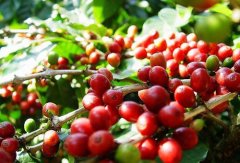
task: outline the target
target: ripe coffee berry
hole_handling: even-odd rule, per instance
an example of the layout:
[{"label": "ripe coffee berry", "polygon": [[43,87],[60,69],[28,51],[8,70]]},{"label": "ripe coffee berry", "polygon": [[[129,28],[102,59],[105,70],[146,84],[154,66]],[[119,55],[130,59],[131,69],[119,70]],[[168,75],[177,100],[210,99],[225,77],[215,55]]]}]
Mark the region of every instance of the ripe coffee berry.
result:
[{"label": "ripe coffee berry", "polygon": [[159,85],[165,87],[167,87],[169,78],[167,73],[165,69],[159,66],[154,66],[149,72],[149,78],[150,82],[154,85]]},{"label": "ripe coffee berry", "polygon": [[199,69],[194,70],[191,75],[190,80],[190,84],[193,90],[197,92],[202,92],[207,90],[210,84],[210,77],[206,69],[202,68],[197,68]]},{"label": "ripe coffee berry", "polygon": [[81,117],[83,118],[79,118],[73,121],[70,128],[71,134],[77,133],[81,133],[85,134],[89,136],[93,133],[93,129],[91,125],[90,120],[87,118]]},{"label": "ripe coffee berry", "polygon": [[0,137],[4,138],[13,137],[15,134],[15,129],[13,125],[9,122],[5,121],[6,122],[1,122],[0,125]]},{"label": "ripe coffee berry", "polygon": [[112,135],[112,134],[107,131],[103,130],[101,130],[94,132],[89,138],[88,143],[88,147],[91,153],[91,154],[96,155],[100,155],[105,154],[113,149],[114,145],[114,139]]},{"label": "ripe coffee berry", "polygon": [[219,48],[218,53],[219,54],[217,54],[219,59],[222,61],[224,61],[225,58],[230,57],[231,57],[233,53],[233,49],[232,51],[231,47],[227,46],[223,46]]},{"label": "ripe coffee berry", "polygon": [[121,59],[121,55],[118,53],[111,53],[107,55],[107,62],[113,67],[118,67],[120,65]]},{"label": "ripe coffee berry", "polygon": [[151,69],[151,67],[149,66],[143,66],[145,67],[141,67],[138,71],[137,75],[139,80],[143,81],[144,82],[150,81],[149,80],[149,72]]},{"label": "ripe coffee berry", "polygon": [[234,71],[240,73],[240,59],[238,60],[234,63]]},{"label": "ripe coffee berry", "polygon": [[205,66],[200,62],[190,62],[187,66],[188,74],[191,75],[193,71],[199,68],[205,68]]},{"label": "ripe coffee berry", "polygon": [[145,112],[143,113],[139,116],[137,121],[136,123],[138,131],[143,135],[150,136],[155,133],[158,127],[157,117],[153,113],[149,112]]},{"label": "ripe coffee berry", "polygon": [[109,112],[110,116],[110,124],[112,125],[118,122],[118,121],[120,117],[118,111],[119,110],[115,107],[108,105],[104,107],[106,108],[105,109]]},{"label": "ripe coffee berry", "polygon": [[232,70],[226,67],[222,67],[224,68],[220,68],[216,73],[215,78],[218,84],[221,85],[225,85],[225,80],[227,75],[233,72],[232,71]]},{"label": "ripe coffee berry", "polygon": [[182,125],[184,120],[184,114],[180,109],[173,105],[167,105],[161,109],[160,110],[158,114],[158,119],[160,123],[166,127],[174,128],[178,127]]},{"label": "ripe coffee berry", "polygon": [[20,93],[15,91],[15,92],[12,93],[12,101],[16,103],[17,103],[21,102],[21,94]]},{"label": "ripe coffee berry", "polygon": [[109,45],[109,51],[113,53],[120,53],[122,49],[120,45],[115,41],[113,42]]},{"label": "ripe coffee berry", "polygon": [[57,144],[53,146],[49,146],[43,143],[42,148],[42,152],[45,157],[52,157],[58,152],[59,144]]},{"label": "ripe coffee berry", "polygon": [[173,54],[173,58],[178,62],[180,62],[184,60],[185,56],[185,54],[183,50],[179,48],[175,48],[177,49],[174,49]]},{"label": "ripe coffee berry", "polygon": [[182,81],[181,80],[177,78],[172,78],[174,79],[170,79],[168,83],[168,88],[170,92],[175,92],[175,91],[178,86],[183,85]]},{"label": "ripe coffee berry", "polygon": [[16,152],[17,151],[19,147],[19,143],[17,139],[13,138],[8,138],[4,139],[1,143],[1,147],[6,151],[10,153]]},{"label": "ripe coffee berry", "polygon": [[75,157],[83,157],[87,155],[88,153],[88,136],[86,134],[80,133],[74,133],[76,134],[72,134],[68,136],[64,142],[64,147],[68,154],[69,154]]},{"label": "ripe coffee berry", "polygon": [[182,149],[187,150],[194,148],[198,143],[198,136],[195,130],[191,128],[185,127],[179,127],[181,128],[177,128],[173,133],[173,138],[178,141],[182,148]]},{"label": "ripe coffee berry", "polygon": [[146,160],[154,160],[156,158],[157,154],[157,152],[158,148],[157,143],[154,139],[150,138],[145,138],[147,139],[144,139],[137,144],[137,146],[139,150],[141,155],[141,159]]},{"label": "ripe coffee berry", "polygon": [[149,111],[156,113],[164,106],[168,104],[169,104],[170,100],[170,96],[166,89],[161,86],[152,86],[151,88],[142,90],[138,92],[138,94],[139,98],[143,101]]},{"label": "ripe coffee berry", "polygon": [[35,93],[29,93],[27,97],[27,100],[30,105],[33,105],[36,101],[38,99],[38,95]]},{"label": "ripe coffee berry", "polygon": [[128,121],[133,122],[137,122],[138,118],[144,111],[142,106],[135,102],[131,101],[126,101],[122,103],[119,108],[119,114],[120,116]]},{"label": "ripe coffee berry", "polygon": [[107,130],[109,129],[111,125],[110,116],[109,112],[106,110],[104,106],[98,106],[94,107],[91,111],[90,109],[89,115],[89,119],[93,129],[96,130]]},{"label": "ripe coffee berry", "polygon": [[59,139],[58,133],[55,131],[53,130],[49,130],[45,133],[43,143],[47,146],[54,146],[59,143],[60,140]]},{"label": "ripe coffee berry", "polygon": [[196,99],[193,89],[191,87],[184,85],[182,85],[177,87],[174,93],[174,97],[177,102],[184,107],[193,107],[195,105]]},{"label": "ripe coffee berry", "polygon": [[12,163],[16,160],[13,160],[10,154],[2,148],[0,148],[0,154],[1,162],[6,163]]},{"label": "ripe coffee berry", "polygon": [[96,94],[101,95],[107,90],[110,88],[110,80],[109,82],[108,78],[101,74],[97,73],[98,74],[93,74],[90,79],[90,86],[94,91]]},{"label": "ripe coffee berry", "polygon": [[228,90],[233,91],[235,91],[240,92],[240,74],[236,72],[232,72],[234,73],[230,73],[229,76],[228,74],[225,80],[225,86],[226,86]]},{"label": "ripe coffee berry", "polygon": [[179,163],[181,161],[182,157],[182,150],[180,144],[175,140],[171,138],[166,138],[162,140],[161,140],[159,144],[158,151],[158,155],[161,160],[165,163]]},{"label": "ripe coffee berry", "polygon": [[87,94],[83,97],[82,102],[82,103],[85,109],[90,110],[95,107],[98,106],[102,105],[103,104],[102,100],[98,95],[93,92]]},{"label": "ripe coffee berry", "polygon": [[123,92],[120,90],[108,89],[110,90],[108,90],[104,93],[102,97],[103,101],[106,105],[116,106],[122,103],[123,99]]},{"label": "ripe coffee berry", "polygon": [[150,56],[150,63],[151,67],[158,66],[162,66],[160,67],[166,68],[166,60],[164,56],[161,52],[157,53],[156,53]]},{"label": "ripe coffee berry", "polygon": [[42,114],[47,117],[49,118],[54,115],[54,116],[58,116],[59,114],[59,108],[55,103],[49,102],[45,104],[42,109]]},{"label": "ripe coffee berry", "polygon": [[101,69],[97,70],[98,73],[103,75],[108,78],[109,81],[112,81],[113,80],[113,76],[111,71],[110,71],[106,68],[99,68]]},{"label": "ripe coffee berry", "polygon": [[147,57],[147,52],[145,48],[143,47],[138,47],[134,49],[133,54],[137,59],[143,59]]}]

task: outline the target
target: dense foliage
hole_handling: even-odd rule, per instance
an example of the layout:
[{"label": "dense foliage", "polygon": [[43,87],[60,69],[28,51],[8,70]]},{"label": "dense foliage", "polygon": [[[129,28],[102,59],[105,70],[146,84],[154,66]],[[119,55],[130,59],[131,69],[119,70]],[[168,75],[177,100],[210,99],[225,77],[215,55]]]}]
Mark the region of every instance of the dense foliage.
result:
[{"label": "dense foliage", "polygon": [[108,162],[132,163],[145,162],[183,163],[210,162],[239,162],[240,144],[238,140],[240,133],[239,123],[240,61],[240,2],[236,0],[229,1],[209,0],[192,1],[188,0],[148,0],[144,1],[136,0],[62,0],[0,0],[0,87],[0,158],[3,163],[18,162]]}]

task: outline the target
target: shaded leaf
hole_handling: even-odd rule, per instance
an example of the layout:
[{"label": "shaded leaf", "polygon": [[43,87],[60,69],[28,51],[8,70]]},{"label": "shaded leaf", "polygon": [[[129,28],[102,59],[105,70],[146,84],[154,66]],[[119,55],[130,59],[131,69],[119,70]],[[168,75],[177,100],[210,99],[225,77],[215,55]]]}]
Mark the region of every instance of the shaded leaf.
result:
[{"label": "shaded leaf", "polygon": [[120,7],[123,1],[124,0],[117,0],[119,1],[111,0],[93,0],[93,11],[94,17],[97,22],[101,23],[105,20],[113,15]]},{"label": "shaded leaf", "polygon": [[134,57],[132,58],[124,59],[121,63],[121,64],[116,72],[114,73],[113,74],[114,79],[124,79],[129,77],[135,74],[138,70],[138,69],[142,67],[148,63],[148,60],[139,60]]}]

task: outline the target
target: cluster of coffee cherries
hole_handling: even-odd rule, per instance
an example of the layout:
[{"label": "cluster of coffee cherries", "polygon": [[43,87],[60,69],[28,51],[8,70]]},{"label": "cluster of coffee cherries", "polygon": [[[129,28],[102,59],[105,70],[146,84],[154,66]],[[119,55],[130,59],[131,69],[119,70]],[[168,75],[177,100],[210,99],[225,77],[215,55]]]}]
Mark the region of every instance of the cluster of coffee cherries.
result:
[{"label": "cluster of coffee cherries", "polygon": [[14,137],[15,133],[15,129],[13,125],[9,122],[5,121],[0,123],[0,141],[1,145],[0,150],[1,161],[0,162],[7,163],[11,163],[15,161],[16,157],[16,151],[17,151],[19,147],[19,143],[17,139],[15,138]]},{"label": "cluster of coffee cherries", "polygon": [[7,106],[7,108],[11,110],[12,109],[14,105],[18,105],[24,115],[35,115],[36,111],[42,108],[42,105],[39,100],[38,96],[36,92],[26,92],[25,88],[24,90],[24,85],[20,85],[15,87],[11,84],[4,86],[0,89],[1,95],[4,99],[8,100],[9,98],[10,102]]},{"label": "cluster of coffee cherries", "polygon": [[[65,148],[68,153],[76,157],[82,157],[96,155],[101,156],[105,155],[113,149],[117,148],[112,135],[109,131],[110,127],[118,121],[120,117],[132,123],[136,124],[137,129],[145,138],[136,144],[141,155],[141,159],[155,159],[157,155],[164,162],[180,162],[182,155],[182,151],[194,148],[198,143],[198,137],[197,133],[201,127],[193,127],[196,121],[192,121],[191,125],[184,123],[184,113],[198,106],[201,102],[213,99],[229,92],[239,92],[240,86],[239,82],[240,78],[239,70],[240,56],[240,49],[234,49],[222,43],[208,43],[197,39],[196,34],[174,33],[164,38],[159,36],[159,32],[154,32],[146,36],[134,40],[130,46],[131,52],[137,59],[149,59],[149,66],[145,66],[139,69],[137,75],[140,80],[148,84],[149,88],[138,91],[138,96],[142,102],[128,101],[124,101],[124,92],[118,89],[111,88],[112,74],[106,69],[99,69],[96,74],[92,75],[89,81],[90,88],[87,94],[83,97],[82,103],[85,109],[90,111],[88,118],[79,118],[72,123],[71,130],[71,135],[65,140]],[[211,110],[213,114],[217,114],[221,113],[228,108],[228,102],[224,102]],[[121,48],[117,50],[113,48],[109,48],[111,53],[107,53],[107,62],[114,67],[118,66],[111,63],[108,56],[115,55],[121,52]],[[167,130],[167,137],[156,138],[156,133]],[[132,27],[128,31],[136,33],[136,28]],[[110,47],[117,43],[120,48],[117,38]],[[80,143],[82,146],[81,150],[77,149]],[[78,145],[69,142],[78,142]],[[105,141],[107,137],[109,141]],[[187,79],[185,81],[180,79]]]}]

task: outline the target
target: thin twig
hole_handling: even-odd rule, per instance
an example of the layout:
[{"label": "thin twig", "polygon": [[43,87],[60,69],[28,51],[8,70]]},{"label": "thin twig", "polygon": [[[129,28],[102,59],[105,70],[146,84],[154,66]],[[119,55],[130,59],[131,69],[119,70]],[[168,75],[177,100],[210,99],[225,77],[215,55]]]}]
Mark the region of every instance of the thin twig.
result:
[{"label": "thin twig", "polygon": [[0,84],[0,86],[6,85],[12,83],[17,85],[20,84],[25,81],[28,80],[36,78],[46,77],[59,75],[68,74],[76,75],[79,74],[85,74],[87,75],[95,73],[95,71],[93,70],[60,70],[46,69],[45,71],[28,75],[23,76],[19,76],[15,75],[9,79],[1,81]]},{"label": "thin twig", "polygon": [[191,111],[184,114],[184,119],[185,121],[190,119],[197,115],[198,115],[206,111],[206,110],[208,108],[209,110],[213,109],[213,108],[222,103],[229,100],[233,99],[237,94],[237,93],[233,92],[235,93],[230,93],[223,95],[220,96],[214,99],[212,99],[206,102],[205,104],[207,106],[205,106],[203,105],[201,105]]}]

